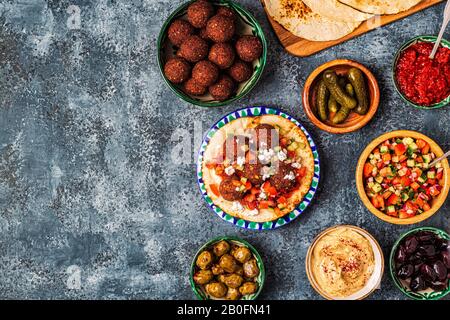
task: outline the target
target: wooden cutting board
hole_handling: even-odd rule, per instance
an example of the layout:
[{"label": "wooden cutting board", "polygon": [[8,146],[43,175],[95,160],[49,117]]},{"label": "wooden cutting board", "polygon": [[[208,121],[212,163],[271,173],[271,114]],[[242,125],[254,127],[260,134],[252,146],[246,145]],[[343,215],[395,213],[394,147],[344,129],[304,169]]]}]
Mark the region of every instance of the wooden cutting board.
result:
[{"label": "wooden cutting board", "polygon": [[351,33],[346,36],[336,40],[330,41],[310,41],[296,36],[287,30],[273,19],[271,17],[268,13],[265,7],[264,0],[260,0],[263,6],[269,21],[271,24],[280,42],[287,52],[293,55],[298,56],[305,57],[346,41],[376,28],[398,20],[430,7],[443,1],[444,0],[424,0],[414,7],[406,11],[397,14],[376,16],[364,22],[356,29]]}]

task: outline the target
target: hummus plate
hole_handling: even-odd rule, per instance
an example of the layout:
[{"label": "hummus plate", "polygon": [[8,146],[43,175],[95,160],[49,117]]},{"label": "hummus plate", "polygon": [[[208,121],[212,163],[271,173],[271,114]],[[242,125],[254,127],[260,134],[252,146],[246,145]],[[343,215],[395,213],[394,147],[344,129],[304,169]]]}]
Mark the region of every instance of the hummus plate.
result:
[{"label": "hummus plate", "polygon": [[[207,133],[203,141],[199,152],[197,164],[197,177],[200,190],[204,198],[213,211],[224,220],[243,228],[257,230],[265,230],[274,229],[288,223],[300,215],[310,203],[318,187],[320,168],[319,158],[316,146],[309,134],[298,121],[289,115],[275,108],[263,107],[248,107],[231,113],[219,120]],[[286,200],[281,204],[274,198],[278,204],[275,208],[269,208],[258,207],[258,214],[251,214],[255,209],[246,207],[247,197],[238,201],[225,200],[222,193],[216,191],[221,188],[223,180],[227,178],[226,174],[217,175],[217,167],[211,168],[211,162],[225,143],[231,131],[234,138],[243,135],[244,129],[252,128],[255,122],[259,124],[270,124],[278,128],[280,135],[280,141],[286,137],[300,143],[300,147],[289,153],[297,155],[301,160],[301,167],[303,167],[303,173],[299,178],[295,188],[285,195]],[[260,200],[252,202],[265,205],[267,201]],[[265,186],[269,179],[261,184],[261,194]],[[251,190],[245,191],[240,190],[251,197]],[[236,205],[240,203],[245,203],[237,210]],[[301,169],[290,169],[297,173]],[[246,179],[239,179],[245,185]],[[260,187],[254,184],[252,190]],[[291,163],[292,167],[296,168],[295,163]],[[282,160],[288,163],[290,159],[288,155],[288,160]],[[258,148],[258,159],[261,152]],[[224,169],[233,170],[229,166]],[[273,195],[269,193],[269,198]]]}]

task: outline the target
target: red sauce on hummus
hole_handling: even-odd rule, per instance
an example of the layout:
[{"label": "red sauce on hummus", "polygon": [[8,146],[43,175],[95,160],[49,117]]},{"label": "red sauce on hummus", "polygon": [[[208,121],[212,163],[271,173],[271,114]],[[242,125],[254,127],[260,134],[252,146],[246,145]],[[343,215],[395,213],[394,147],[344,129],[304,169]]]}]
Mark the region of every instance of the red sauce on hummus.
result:
[{"label": "red sauce on hummus", "polygon": [[450,95],[450,49],[440,46],[433,61],[429,57],[434,44],[427,42],[419,42],[410,46],[402,52],[399,58],[396,69],[396,78],[400,90],[408,99],[417,104],[427,106],[440,102]]}]

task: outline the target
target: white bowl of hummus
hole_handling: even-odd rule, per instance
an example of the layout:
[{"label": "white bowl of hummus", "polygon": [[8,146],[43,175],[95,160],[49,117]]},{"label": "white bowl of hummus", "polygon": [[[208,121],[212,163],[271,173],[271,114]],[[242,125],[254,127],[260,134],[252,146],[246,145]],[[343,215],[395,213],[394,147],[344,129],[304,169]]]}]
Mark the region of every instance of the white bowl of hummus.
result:
[{"label": "white bowl of hummus", "polygon": [[307,275],[312,286],[320,295],[329,300],[358,300],[363,299],[370,295],[373,291],[379,287],[384,270],[384,258],[382,250],[375,238],[366,231],[358,227],[349,225],[339,225],[327,229],[320,233],[314,240],[308,251],[306,259],[306,267]]}]

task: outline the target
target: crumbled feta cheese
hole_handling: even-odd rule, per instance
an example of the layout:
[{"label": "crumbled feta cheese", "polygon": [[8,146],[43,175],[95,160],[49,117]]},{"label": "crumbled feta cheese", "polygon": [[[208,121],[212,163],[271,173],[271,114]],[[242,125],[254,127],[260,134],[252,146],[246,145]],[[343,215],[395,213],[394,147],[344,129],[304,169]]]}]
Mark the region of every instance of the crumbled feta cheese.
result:
[{"label": "crumbled feta cheese", "polygon": [[240,187],[236,187],[235,190],[235,191],[239,192],[240,191]]},{"label": "crumbled feta cheese", "polygon": [[302,167],[302,165],[300,163],[296,162],[295,162],[291,164],[292,167],[297,169]]},{"label": "crumbled feta cheese", "polygon": [[264,190],[261,189],[259,196],[260,199],[265,200],[267,199],[267,195],[264,191]]},{"label": "crumbled feta cheese", "polygon": [[236,201],[234,201],[232,206],[232,210],[235,211],[241,212],[245,209],[244,208],[240,202]]},{"label": "crumbled feta cheese", "polygon": [[247,211],[245,214],[248,216],[255,216],[259,214],[259,210],[258,209],[254,209],[254,210]]},{"label": "crumbled feta cheese", "polygon": [[258,159],[259,159],[261,163],[266,164],[270,162],[272,158],[275,154],[273,150],[274,149],[265,149],[260,151],[258,155]]},{"label": "crumbled feta cheese", "polygon": [[231,166],[227,167],[224,170],[225,173],[229,176],[233,175],[235,173],[235,169]]},{"label": "crumbled feta cheese", "polygon": [[290,171],[292,172],[288,172],[290,173],[283,178],[289,180],[293,180],[295,179],[295,175],[294,172]]},{"label": "crumbled feta cheese", "polygon": [[269,179],[272,174],[273,174],[271,168],[267,166],[264,166],[261,170],[262,175],[262,179],[265,180]]},{"label": "crumbled feta cheese", "polygon": [[287,159],[287,156],[285,152],[284,154],[284,152],[280,150],[277,154],[278,159],[281,161],[283,161]]},{"label": "crumbled feta cheese", "polygon": [[245,163],[245,157],[237,157],[237,165],[239,166],[243,166]]}]

